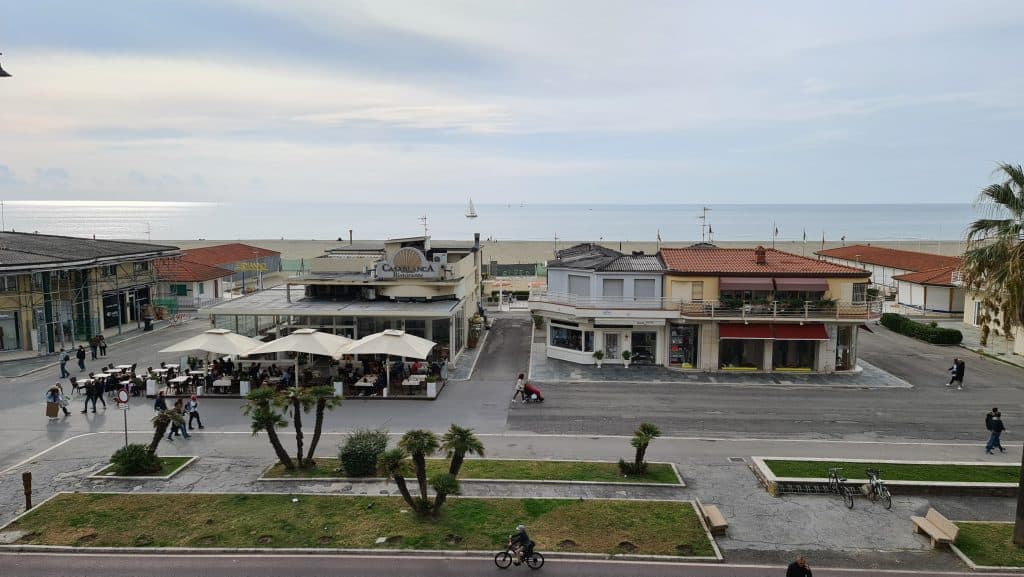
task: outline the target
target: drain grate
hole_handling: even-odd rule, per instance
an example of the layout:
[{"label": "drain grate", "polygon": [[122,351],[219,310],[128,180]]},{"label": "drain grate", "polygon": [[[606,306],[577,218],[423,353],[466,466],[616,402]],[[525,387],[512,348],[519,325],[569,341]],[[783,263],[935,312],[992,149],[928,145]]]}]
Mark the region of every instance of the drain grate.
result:
[{"label": "drain grate", "polygon": [[744,458],[740,457],[730,457],[727,459],[731,462],[736,463],[740,463],[744,462]]}]

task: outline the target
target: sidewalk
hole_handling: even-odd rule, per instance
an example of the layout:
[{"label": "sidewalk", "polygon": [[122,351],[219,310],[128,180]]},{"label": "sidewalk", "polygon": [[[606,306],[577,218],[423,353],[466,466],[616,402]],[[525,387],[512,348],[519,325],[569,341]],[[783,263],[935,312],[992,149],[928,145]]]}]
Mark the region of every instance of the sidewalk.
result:
[{"label": "sidewalk", "polygon": [[980,328],[957,319],[932,319],[940,326],[960,330],[963,335],[963,340],[959,346],[992,357],[1009,364],[1024,368],[1024,356],[1013,354],[1013,341],[1002,336],[990,332],[987,346],[981,346],[981,332]]},{"label": "sidewalk", "polygon": [[606,364],[599,368],[595,365],[584,365],[546,357],[546,343],[534,341],[531,358],[530,379],[546,384],[584,382],[661,383],[800,386],[868,388],[912,388],[910,383],[870,364],[862,359],[858,360],[860,370],[853,373],[820,374],[812,373],[763,373],[682,371],[654,365],[632,365],[627,369],[621,364]]}]

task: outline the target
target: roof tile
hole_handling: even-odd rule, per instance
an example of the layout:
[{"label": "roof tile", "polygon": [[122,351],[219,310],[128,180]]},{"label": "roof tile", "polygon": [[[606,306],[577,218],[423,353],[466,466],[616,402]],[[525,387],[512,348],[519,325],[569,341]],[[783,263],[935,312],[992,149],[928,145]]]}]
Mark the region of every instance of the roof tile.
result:
[{"label": "roof tile", "polygon": [[853,245],[817,251],[815,254],[828,257],[911,271],[920,271],[945,267],[958,267],[962,263],[960,258],[921,252],[895,249],[865,245]]},{"label": "roof tile", "polygon": [[961,267],[957,266],[934,268],[900,275],[893,276],[894,280],[924,285],[943,286],[951,287],[956,285],[953,284],[953,274]]},{"label": "roof tile", "polygon": [[280,256],[279,252],[273,251],[250,245],[239,243],[232,243],[199,248],[194,248],[183,251],[184,258],[192,262],[214,266],[246,261],[261,257],[274,256]]},{"label": "roof tile", "polygon": [[154,265],[157,276],[160,281],[183,282],[199,282],[232,276],[234,274],[232,270],[207,265],[186,260],[182,258],[155,259]]},{"label": "roof tile", "polygon": [[864,270],[800,256],[775,249],[765,249],[766,264],[760,265],[756,263],[755,249],[743,248],[725,248],[697,246],[686,248],[662,248],[660,253],[669,273],[721,275],[774,276],[866,277],[870,274]]}]

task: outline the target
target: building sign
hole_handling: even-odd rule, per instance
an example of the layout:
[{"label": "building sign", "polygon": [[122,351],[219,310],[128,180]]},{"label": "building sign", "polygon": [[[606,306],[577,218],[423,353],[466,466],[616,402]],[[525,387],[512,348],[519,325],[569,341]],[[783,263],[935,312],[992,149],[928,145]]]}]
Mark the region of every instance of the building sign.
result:
[{"label": "building sign", "polygon": [[236,271],[262,272],[266,272],[268,269],[266,263],[241,262],[236,265]]},{"label": "building sign", "polygon": [[391,259],[377,262],[375,266],[375,275],[381,279],[400,279],[404,278],[427,279],[435,279],[440,278],[442,271],[442,264],[428,261],[424,253],[413,247],[404,247],[397,251]]}]

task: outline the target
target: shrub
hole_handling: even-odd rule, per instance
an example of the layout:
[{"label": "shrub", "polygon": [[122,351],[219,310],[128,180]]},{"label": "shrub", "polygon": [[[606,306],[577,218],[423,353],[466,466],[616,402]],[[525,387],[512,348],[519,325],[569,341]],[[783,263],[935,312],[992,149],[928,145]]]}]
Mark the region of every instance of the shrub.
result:
[{"label": "shrub", "polygon": [[346,474],[355,477],[361,477],[370,476],[376,473],[378,457],[384,452],[387,446],[388,436],[385,430],[359,429],[350,434],[339,450],[339,459]]},{"label": "shrub", "polygon": [[958,344],[964,339],[960,330],[939,327],[934,322],[927,324],[917,322],[903,315],[892,313],[883,313],[880,322],[883,326],[901,334],[934,344],[953,345]]},{"label": "shrub", "polygon": [[129,476],[155,473],[160,471],[162,464],[159,458],[148,450],[148,445],[142,444],[130,444],[117,450],[110,459],[116,473],[122,476]]},{"label": "shrub", "polygon": [[532,318],[535,328],[542,328],[544,325],[544,317],[540,315],[534,314]]}]

